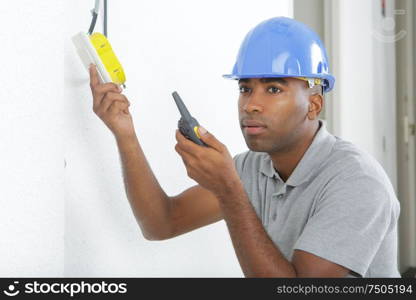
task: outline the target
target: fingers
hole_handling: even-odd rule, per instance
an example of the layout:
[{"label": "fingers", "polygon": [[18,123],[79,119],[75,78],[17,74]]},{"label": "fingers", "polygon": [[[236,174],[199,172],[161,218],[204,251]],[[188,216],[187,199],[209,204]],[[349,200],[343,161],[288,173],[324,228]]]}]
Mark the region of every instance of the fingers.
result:
[{"label": "fingers", "polygon": [[[225,152],[226,148],[224,144],[217,140],[215,136],[207,131],[206,130],[206,129],[201,126],[198,129],[201,140],[206,143],[209,147],[214,149],[220,152]],[[175,136],[182,149],[188,152],[197,152],[200,146],[191,141],[181,134],[179,130],[176,130],[176,132]]]},{"label": "fingers", "polygon": [[92,89],[93,99],[93,105],[96,106],[100,105],[100,104],[107,93],[111,92],[120,94],[120,92],[119,88],[116,84],[112,83],[107,83],[105,84],[100,84]]},{"label": "fingers", "polygon": [[175,151],[180,155],[183,162],[186,168],[188,169],[190,165],[189,161],[192,159],[191,155],[182,149],[179,144],[176,144],[175,147]]},{"label": "fingers", "polygon": [[110,92],[117,93],[121,93],[122,91],[121,87],[114,83],[109,83],[101,84],[98,77],[98,73],[95,65],[91,64],[89,69],[90,75],[90,87],[92,92],[93,98],[94,106],[97,107],[103,99],[106,93]]},{"label": "fingers", "polygon": [[94,112],[98,115],[104,114],[113,104],[113,103],[118,102],[124,103],[124,105],[127,109],[130,105],[130,103],[127,99],[126,96],[121,94],[111,92],[107,92],[109,93],[106,93],[102,101],[97,105],[93,107]]},{"label": "fingers", "polygon": [[115,115],[120,113],[121,112],[128,112],[128,110],[129,104],[123,101],[119,101],[117,100],[118,101],[113,101],[109,108],[108,107],[108,112],[111,114]]},{"label": "fingers", "polygon": [[177,145],[176,143],[175,147],[175,151],[182,156],[182,159],[184,159],[183,157],[187,155],[187,153],[182,149],[181,148],[178,143]]},{"label": "fingers", "polygon": [[117,84],[113,83],[107,83],[103,84],[100,84],[94,87],[94,93],[98,94],[96,95],[103,94],[110,92],[121,93],[122,89]]},{"label": "fingers", "polygon": [[99,105],[99,110],[104,111],[106,111],[111,105],[113,101],[117,101],[126,102],[129,106],[130,104],[125,95],[120,94],[112,92],[107,92],[109,93],[106,93],[103,99]]},{"label": "fingers", "polygon": [[100,84],[96,67],[94,64],[90,64],[89,68],[90,78],[90,85],[91,89],[92,89],[98,85]]},{"label": "fingers", "polygon": [[185,151],[189,153],[196,153],[198,150],[198,145],[196,144],[192,141],[188,139],[177,129],[175,135],[175,137],[181,150]]},{"label": "fingers", "polygon": [[200,126],[199,125],[198,131],[202,141],[206,143],[209,146],[215,149],[220,152],[224,152],[226,149],[225,145],[220,142],[214,135],[207,131],[204,127]]}]

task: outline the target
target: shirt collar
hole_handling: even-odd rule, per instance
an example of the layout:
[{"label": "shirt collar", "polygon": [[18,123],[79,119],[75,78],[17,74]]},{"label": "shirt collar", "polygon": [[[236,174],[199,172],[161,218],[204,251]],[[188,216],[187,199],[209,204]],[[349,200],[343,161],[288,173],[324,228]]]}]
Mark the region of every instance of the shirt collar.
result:
[{"label": "shirt collar", "polygon": [[[294,170],[286,182],[287,185],[292,186],[297,186],[309,180],[314,173],[315,167],[321,164],[329,154],[336,140],[334,136],[328,132],[323,121],[319,120],[320,127],[313,140]],[[269,177],[274,177],[282,181],[279,175],[273,167],[273,163],[269,155],[266,153],[260,165],[260,172]]]}]

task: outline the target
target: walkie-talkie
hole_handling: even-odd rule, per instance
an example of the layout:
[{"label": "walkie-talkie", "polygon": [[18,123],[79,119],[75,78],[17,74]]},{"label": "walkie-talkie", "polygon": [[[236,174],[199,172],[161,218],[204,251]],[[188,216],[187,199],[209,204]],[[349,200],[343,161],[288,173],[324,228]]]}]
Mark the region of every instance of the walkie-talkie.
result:
[{"label": "walkie-talkie", "polygon": [[181,116],[180,120],[178,122],[178,127],[181,133],[187,138],[197,144],[203,146],[208,146],[200,138],[199,131],[198,133],[199,124],[197,120],[191,116],[191,115],[180,97],[176,91],[171,94],[172,95],[178,108],[180,112]]}]

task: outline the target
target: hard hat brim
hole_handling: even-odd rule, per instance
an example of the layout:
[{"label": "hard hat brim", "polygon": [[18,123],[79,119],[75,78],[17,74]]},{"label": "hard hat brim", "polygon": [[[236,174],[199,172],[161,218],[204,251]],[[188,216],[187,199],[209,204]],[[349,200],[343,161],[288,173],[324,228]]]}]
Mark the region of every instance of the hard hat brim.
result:
[{"label": "hard hat brim", "polygon": [[322,79],[324,82],[323,86],[324,88],[324,92],[326,93],[332,90],[333,87],[335,82],[335,78],[332,75],[328,74],[323,75],[325,76],[320,76],[315,74],[311,75],[293,75],[293,76],[286,74],[278,74],[275,73],[271,74],[248,74],[240,75],[230,74],[226,74],[222,75],[223,78],[235,80],[251,78],[274,78],[272,77],[281,78],[292,78],[299,77],[318,78]]}]

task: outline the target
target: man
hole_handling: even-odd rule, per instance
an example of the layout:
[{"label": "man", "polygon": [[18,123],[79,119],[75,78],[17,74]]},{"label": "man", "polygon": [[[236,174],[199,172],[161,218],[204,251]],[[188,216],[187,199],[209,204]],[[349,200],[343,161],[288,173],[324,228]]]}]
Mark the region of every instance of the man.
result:
[{"label": "man", "polygon": [[292,19],[280,17],[264,21],[248,33],[242,44],[232,74],[224,76],[239,80],[239,115],[241,127],[249,151],[236,155],[233,159],[224,145],[202,127],[198,128],[201,139],[210,147],[202,147],[187,139],[177,130],[175,149],[182,158],[188,173],[198,184],[176,196],[169,196],[162,190],[150,168],[136,136],[127,99],[114,84],[99,84],[95,68],[90,68],[92,93],[94,100],[94,111],[114,133],[122,160],[126,192],[133,211],[144,236],[149,240],[167,239],[223,219],[226,223],[242,270],[247,277],[399,277],[397,266],[397,223],[400,207],[390,182],[382,168],[374,159],[351,144],[328,133],[323,122],[318,119],[323,105],[323,93],[332,89],[335,79],[329,74],[325,50],[318,36],[306,26]]}]

